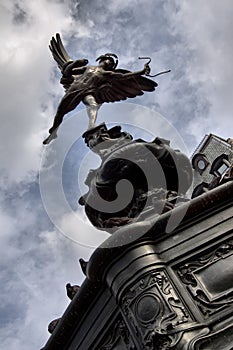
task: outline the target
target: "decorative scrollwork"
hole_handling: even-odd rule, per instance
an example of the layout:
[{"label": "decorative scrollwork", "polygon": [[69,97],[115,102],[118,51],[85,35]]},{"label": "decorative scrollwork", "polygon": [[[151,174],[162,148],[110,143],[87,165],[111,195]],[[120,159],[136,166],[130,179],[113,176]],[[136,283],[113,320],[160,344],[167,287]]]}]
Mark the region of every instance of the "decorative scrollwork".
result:
[{"label": "decorative scrollwork", "polygon": [[[185,307],[180,300],[169,279],[167,272],[163,268],[149,273],[142,278],[126,293],[122,299],[122,310],[127,324],[137,338],[143,349],[169,349],[168,345],[174,343],[173,335],[171,340],[168,336],[169,332],[175,333],[181,333],[182,329],[184,329],[183,324],[191,325],[193,321]],[[154,337],[160,340],[161,346],[155,345]]]},{"label": "decorative scrollwork", "polygon": [[175,347],[179,342],[183,334],[183,332],[179,332],[181,333],[176,333],[168,335],[165,335],[157,333],[152,334],[152,340],[150,344],[147,344],[151,347],[148,347],[148,350],[154,349],[159,350],[165,350],[174,349],[174,345]]},{"label": "decorative scrollwork", "polygon": [[122,319],[119,319],[115,324],[112,330],[107,338],[104,342],[100,347],[100,350],[114,350],[115,347],[120,340],[121,339],[124,343],[128,350],[136,350],[136,348],[130,336],[129,331],[126,325]]},{"label": "decorative scrollwork", "polygon": [[150,275],[140,281],[140,288],[143,290],[150,286],[157,285],[158,285],[161,290],[164,294],[169,295],[171,290],[171,286],[165,274],[164,274],[159,271],[158,272],[154,272]]},{"label": "decorative scrollwork", "polygon": [[[204,255],[194,260],[189,261],[182,265],[177,270],[177,274],[182,282],[187,286],[187,288],[196,304],[204,316],[206,318],[233,303],[233,286],[231,282],[232,278],[231,268],[233,259],[233,239],[230,239],[211,250],[210,250]],[[213,280],[213,270],[216,275]]]}]

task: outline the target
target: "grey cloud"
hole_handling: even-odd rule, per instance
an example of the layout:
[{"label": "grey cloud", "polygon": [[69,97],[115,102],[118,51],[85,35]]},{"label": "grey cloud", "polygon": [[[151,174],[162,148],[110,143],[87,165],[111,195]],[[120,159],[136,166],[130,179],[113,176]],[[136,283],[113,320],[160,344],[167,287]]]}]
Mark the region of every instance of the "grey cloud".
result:
[{"label": "grey cloud", "polygon": [[[36,2],[24,1],[16,3],[6,2],[2,3],[1,34],[1,113],[1,128],[0,132],[1,146],[1,217],[1,277],[3,309],[1,324],[2,348],[30,350],[42,347],[48,336],[46,329],[50,320],[59,316],[67,305],[64,286],[67,282],[78,283],[82,281],[83,276],[77,263],[78,258],[88,259],[92,249],[85,249],[72,242],[56,231],[41,203],[37,177],[43,148],[41,143],[50,126],[57,103],[63,92],[59,84],[59,73],[48,49],[49,39],[57,32],[61,33],[67,50],[73,58],[86,57],[93,64],[97,55],[111,50],[119,55],[119,66],[133,70],[140,69],[144,63],[136,58],[142,55],[152,56],[152,74],[165,69],[171,69],[172,73],[157,78],[159,85],[155,93],[142,96],[131,102],[147,106],[158,111],[180,131],[191,151],[206,132],[215,132],[227,138],[232,127],[232,98],[231,94],[233,73],[232,64],[232,2],[227,0],[219,1],[213,0],[189,2],[181,0],[172,1],[136,0],[128,2],[124,0],[94,1],[43,1]],[[68,181],[74,167],[75,151],[71,156],[68,172],[64,171],[66,178],[64,186],[68,200],[77,209],[70,185],[75,186],[75,177]],[[86,120],[76,119],[80,129],[85,128]],[[76,233],[73,223],[63,220],[63,226],[69,226]],[[87,232],[94,233],[83,225],[82,236]],[[64,127],[66,138],[70,138],[69,130]],[[14,320],[12,313],[13,309],[17,310]],[[12,23],[14,15],[16,20]]]},{"label": "grey cloud", "polygon": [[26,10],[23,9],[19,3],[17,3],[14,5],[13,16],[13,21],[17,26],[17,24],[21,24],[26,23],[28,19],[28,15],[26,11]]},{"label": "grey cloud", "polygon": [[180,8],[176,18],[173,19],[173,25],[174,31],[180,33],[183,43],[192,53],[185,67],[185,75],[192,85],[197,86],[198,100],[204,99],[210,107],[207,109],[195,108],[195,117],[187,125],[187,129],[192,134],[198,131],[198,134],[212,132],[217,133],[223,137],[230,137],[229,133],[232,123],[232,111],[231,84],[233,76],[233,69],[232,64],[233,50],[231,34],[232,30],[232,20],[233,7],[231,1],[226,0],[220,3],[217,1],[211,1],[207,2],[197,1],[190,6],[186,6],[185,2],[176,1],[180,4]]}]

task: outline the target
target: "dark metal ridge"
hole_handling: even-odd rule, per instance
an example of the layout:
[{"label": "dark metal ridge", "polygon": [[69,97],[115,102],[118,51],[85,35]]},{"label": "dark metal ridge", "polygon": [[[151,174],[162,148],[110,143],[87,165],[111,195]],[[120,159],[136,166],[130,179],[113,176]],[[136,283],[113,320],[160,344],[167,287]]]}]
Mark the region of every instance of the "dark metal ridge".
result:
[{"label": "dark metal ridge", "polygon": [[71,302],[66,310],[63,315],[57,326],[48,340],[45,346],[40,350],[61,350],[65,349],[69,341],[73,334],[75,327],[81,322],[87,311],[89,309],[93,306],[98,295],[102,293],[103,286],[100,286],[98,283],[92,282],[86,278],[82,284],[82,286]]}]

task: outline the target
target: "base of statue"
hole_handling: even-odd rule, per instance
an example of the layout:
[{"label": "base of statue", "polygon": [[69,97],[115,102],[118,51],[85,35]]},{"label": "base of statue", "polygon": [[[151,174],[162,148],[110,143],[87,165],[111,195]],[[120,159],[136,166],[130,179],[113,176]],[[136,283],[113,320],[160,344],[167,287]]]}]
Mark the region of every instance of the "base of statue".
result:
[{"label": "base of statue", "polygon": [[144,220],[149,215],[155,213],[159,215],[173,208],[177,201],[187,190],[191,184],[192,176],[191,166],[188,158],[180,152],[171,148],[169,141],[156,137],[151,143],[141,139],[133,140],[133,137],[129,133],[121,131],[121,126],[118,125],[108,129],[104,122],[94,128],[88,130],[82,135],[88,147],[101,158],[102,162],[99,168],[90,171],[85,182],[89,189],[88,193],[82,196],[79,201],[79,205],[84,205],[86,214],[93,225],[97,228],[110,231],[114,228],[124,225],[136,220]]}]

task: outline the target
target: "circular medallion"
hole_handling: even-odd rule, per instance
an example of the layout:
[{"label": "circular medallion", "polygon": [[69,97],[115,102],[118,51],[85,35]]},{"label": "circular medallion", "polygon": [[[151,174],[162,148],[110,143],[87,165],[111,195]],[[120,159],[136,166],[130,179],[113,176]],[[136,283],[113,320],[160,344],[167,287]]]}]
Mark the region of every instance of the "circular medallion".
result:
[{"label": "circular medallion", "polygon": [[150,322],[159,314],[161,307],[159,298],[151,294],[146,294],[148,295],[143,295],[138,301],[136,307],[136,312],[138,320],[142,322],[142,323],[146,323]]}]

